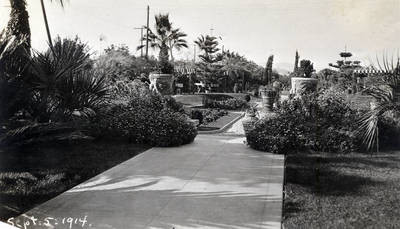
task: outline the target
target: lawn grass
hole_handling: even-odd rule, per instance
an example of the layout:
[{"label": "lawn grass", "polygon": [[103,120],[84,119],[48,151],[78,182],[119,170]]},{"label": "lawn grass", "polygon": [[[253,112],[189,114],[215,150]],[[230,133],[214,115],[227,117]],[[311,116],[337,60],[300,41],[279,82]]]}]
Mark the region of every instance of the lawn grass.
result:
[{"label": "lawn grass", "polygon": [[286,178],[286,195],[284,209],[284,222],[285,228],[400,228],[400,151],[381,153],[372,157],[364,154],[354,154],[337,156],[324,154],[312,155],[293,155],[287,157]]},{"label": "lawn grass", "polygon": [[79,145],[71,146],[52,145],[15,149],[0,149],[0,221],[6,221],[9,217],[14,217],[50,199],[88,179],[120,163],[127,160],[149,148],[149,147],[141,145],[115,142],[92,142]]}]

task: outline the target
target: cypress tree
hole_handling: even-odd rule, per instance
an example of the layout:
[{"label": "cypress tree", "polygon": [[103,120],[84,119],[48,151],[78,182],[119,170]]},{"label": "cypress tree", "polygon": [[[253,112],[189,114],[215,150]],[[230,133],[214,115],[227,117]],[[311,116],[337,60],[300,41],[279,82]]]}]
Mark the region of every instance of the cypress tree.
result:
[{"label": "cypress tree", "polygon": [[269,56],[269,57],[267,61],[266,68],[265,72],[266,84],[267,85],[271,83],[272,83],[272,70],[273,60],[274,56],[273,55]]}]

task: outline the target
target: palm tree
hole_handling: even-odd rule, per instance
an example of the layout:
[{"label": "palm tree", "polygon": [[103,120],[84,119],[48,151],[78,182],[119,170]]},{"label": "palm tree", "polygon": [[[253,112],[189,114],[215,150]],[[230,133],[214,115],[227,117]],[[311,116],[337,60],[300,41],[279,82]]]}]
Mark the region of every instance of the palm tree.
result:
[{"label": "palm tree", "polygon": [[28,49],[30,48],[31,38],[31,33],[29,23],[29,17],[28,13],[26,9],[26,1],[24,0],[10,0],[11,11],[10,15],[10,19],[7,26],[7,36],[13,36],[19,41],[23,40],[26,42],[24,42],[26,47],[24,47]]},{"label": "palm tree", "polygon": [[366,144],[368,151],[374,147],[379,151],[379,131],[378,126],[380,118],[381,119],[386,115],[391,113],[396,114],[400,114],[400,105],[399,101],[400,89],[400,58],[399,56],[395,62],[392,57],[391,61],[384,55],[382,59],[382,66],[377,57],[377,63],[378,67],[373,67],[378,72],[376,79],[375,85],[366,88],[363,92],[374,97],[377,103],[371,110],[361,117],[360,122],[360,126],[358,130],[364,140],[362,141]]},{"label": "palm tree", "polygon": [[179,27],[178,29],[176,29],[172,30],[170,35],[171,39],[169,43],[170,54],[171,56],[171,60],[174,61],[173,53],[173,49],[180,51],[181,48],[188,48],[187,41],[184,39],[182,39],[188,35],[180,31]]},{"label": "palm tree", "polygon": [[[30,38],[31,36],[29,24],[29,17],[28,13],[26,9],[26,0],[10,0],[11,9],[10,20],[7,27],[8,35],[13,35],[17,37],[17,39],[22,36],[26,43],[26,48],[30,48]],[[47,34],[49,44],[52,48],[52,40],[50,31],[48,23],[46,11],[44,3],[44,0],[40,0],[43,15]],[[63,8],[65,0],[57,0]]]},{"label": "palm tree", "polygon": [[[149,42],[151,48],[155,49],[159,49],[159,61],[162,63],[168,62],[169,58],[169,52],[172,59],[172,49],[176,49],[179,50],[183,47],[188,47],[186,41],[182,38],[187,36],[186,34],[180,31],[180,29],[173,29],[172,24],[169,19],[169,14],[160,14],[155,16],[155,33],[149,28],[145,28],[149,30],[149,36],[142,39]],[[145,45],[141,45],[136,48],[139,50],[145,47]]]}]

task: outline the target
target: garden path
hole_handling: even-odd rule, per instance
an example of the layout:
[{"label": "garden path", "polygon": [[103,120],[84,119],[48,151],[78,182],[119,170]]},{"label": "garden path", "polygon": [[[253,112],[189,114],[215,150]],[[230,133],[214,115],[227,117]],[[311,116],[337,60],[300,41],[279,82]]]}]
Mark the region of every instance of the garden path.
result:
[{"label": "garden path", "polygon": [[[48,219],[56,228],[116,228],[120,229],[137,228],[165,228],[169,229],[192,228],[222,228],[231,229],[280,228],[282,205],[283,157],[253,150],[243,144],[244,136],[219,134],[221,135],[198,135],[193,143],[179,147],[165,148],[153,148],[129,160],[114,167],[18,217],[18,219],[27,222],[33,216],[38,219],[35,227],[31,221],[29,228],[50,228],[42,226],[47,216],[55,219]],[[87,222],[82,226],[82,220],[86,217]]]}]

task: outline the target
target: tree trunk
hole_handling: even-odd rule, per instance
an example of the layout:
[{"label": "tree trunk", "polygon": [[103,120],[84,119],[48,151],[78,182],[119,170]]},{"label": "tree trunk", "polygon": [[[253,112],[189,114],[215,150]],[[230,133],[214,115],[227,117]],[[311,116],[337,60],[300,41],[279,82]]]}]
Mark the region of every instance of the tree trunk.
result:
[{"label": "tree trunk", "polygon": [[170,55],[172,63],[174,60],[172,48],[170,50]]},{"label": "tree trunk", "polygon": [[53,45],[50,31],[48,23],[47,16],[45,8],[44,2],[45,1],[41,0],[41,4],[43,16],[45,24],[48,40],[51,50],[53,47]]},{"label": "tree trunk", "polygon": [[173,52],[173,48],[171,44],[171,40],[169,43],[169,50],[172,63],[174,61]]},{"label": "tree trunk", "polygon": [[160,49],[159,56],[159,61],[162,63],[168,62],[169,58],[169,50],[167,45],[165,44],[163,44]]}]

